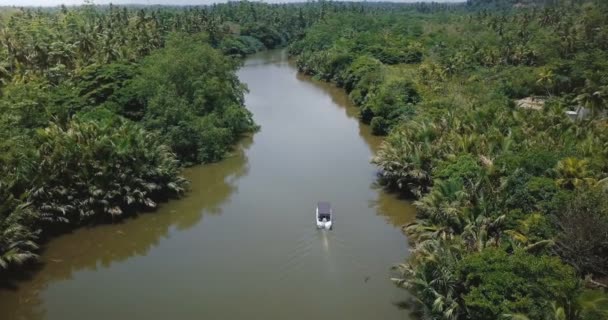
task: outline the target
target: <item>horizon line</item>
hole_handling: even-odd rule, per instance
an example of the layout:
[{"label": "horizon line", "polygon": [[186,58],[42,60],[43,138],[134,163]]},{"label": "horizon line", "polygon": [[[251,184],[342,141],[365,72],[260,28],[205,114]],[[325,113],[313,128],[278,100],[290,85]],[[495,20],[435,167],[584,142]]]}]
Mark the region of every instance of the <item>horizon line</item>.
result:
[{"label": "horizon line", "polygon": [[185,3],[181,4],[159,3],[139,3],[135,2],[119,3],[113,3],[111,0],[106,3],[88,3],[84,2],[79,4],[69,4],[61,3],[44,5],[46,4],[41,4],[37,5],[33,4],[22,5],[18,4],[0,4],[0,8],[58,8],[63,6],[68,7],[80,7],[90,5],[98,7],[108,6],[112,5],[117,6],[161,7],[185,7],[208,6],[220,4],[246,2],[259,3],[278,5],[283,5],[302,4],[323,2],[344,3],[384,3],[410,5],[423,3],[430,4],[434,3],[447,4],[459,4],[466,3],[468,0],[433,0],[429,1],[425,0],[404,1],[394,0],[328,0],[281,1],[275,2],[260,0],[228,0],[226,1],[217,1],[210,3],[189,4]]}]

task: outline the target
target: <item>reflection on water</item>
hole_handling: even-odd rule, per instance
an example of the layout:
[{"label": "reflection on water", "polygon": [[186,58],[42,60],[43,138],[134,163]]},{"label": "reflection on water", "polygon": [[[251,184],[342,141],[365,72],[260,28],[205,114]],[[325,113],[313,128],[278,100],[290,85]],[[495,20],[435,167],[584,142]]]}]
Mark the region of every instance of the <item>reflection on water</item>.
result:
[{"label": "reflection on water", "polygon": [[[378,191],[378,198],[370,202],[370,208],[375,209],[378,214],[385,217],[393,226],[400,227],[415,220],[416,211],[415,206],[405,198],[399,194],[386,191],[374,181],[370,187]],[[359,115],[359,108],[354,105],[347,94],[344,90],[326,82],[315,80],[310,76],[298,72],[297,79],[304,82],[312,84],[330,97],[336,106],[343,108],[348,118],[358,119]],[[372,135],[371,127],[358,121],[359,135],[366,143],[369,147],[372,153],[376,153],[380,147],[383,140],[382,137]]]},{"label": "reflection on water", "polygon": [[[189,168],[184,171],[184,176],[190,180],[190,191],[180,200],[162,204],[155,212],[142,214],[134,218],[128,219],[119,224],[98,226],[79,229],[70,234],[64,235],[52,240],[46,245],[41,258],[41,269],[34,273],[28,281],[18,284],[15,290],[0,290],[0,315],[5,319],[45,319],[45,311],[40,294],[50,283],[71,279],[74,273],[83,270],[99,270],[110,267],[114,263],[124,261],[135,256],[144,256],[163,239],[170,236],[172,229],[185,230],[200,222],[204,215],[221,214],[221,206],[237,189],[236,180],[247,174],[248,169],[245,151],[252,143],[252,138],[247,137],[236,149],[233,155],[220,163]],[[83,288],[84,293],[95,288]]]},{"label": "reflection on water", "polygon": [[384,217],[391,224],[396,227],[401,227],[415,220],[416,210],[415,206],[404,197],[396,193],[388,192],[376,183],[373,183],[371,187],[379,190],[377,199],[370,202],[370,207],[375,209],[378,214]]},{"label": "reflection on water", "polygon": [[[326,82],[313,79],[311,76],[300,73],[298,73],[296,77],[300,81],[309,83],[318,88],[328,96],[333,101],[335,105],[343,109],[348,118],[359,119],[359,108],[354,105],[345,91],[332,84]],[[371,130],[369,126],[359,122],[359,135],[367,144],[372,152],[373,153],[377,152],[382,142],[382,137],[372,135]]]},{"label": "reflection on water", "polygon": [[[408,319],[408,315],[397,307],[407,294],[388,281],[390,266],[407,255],[408,244],[399,227],[413,217],[413,208],[407,203],[375,186],[376,170],[369,160],[381,141],[356,119],[358,110],[349,103],[347,95],[339,89],[298,74],[283,51],[270,51],[249,57],[237,75],[250,89],[244,101],[262,128],[231,157],[220,163],[188,169],[185,174],[192,182],[192,191],[183,199],[163,204],[157,212],[143,215],[120,224],[79,230],[51,241],[43,256],[43,268],[13,291],[0,291],[1,319],[52,319],[65,320],[148,319],[292,319]],[[331,201],[336,223],[331,231],[316,230],[313,206],[320,200]]]},{"label": "reflection on water", "polygon": [[[274,66],[291,64],[294,62],[289,60],[287,50],[275,50],[270,54],[265,54],[270,51],[259,53],[245,60],[244,65],[243,63],[244,68],[254,68],[263,66],[274,65]],[[257,58],[261,56],[263,58]]]}]

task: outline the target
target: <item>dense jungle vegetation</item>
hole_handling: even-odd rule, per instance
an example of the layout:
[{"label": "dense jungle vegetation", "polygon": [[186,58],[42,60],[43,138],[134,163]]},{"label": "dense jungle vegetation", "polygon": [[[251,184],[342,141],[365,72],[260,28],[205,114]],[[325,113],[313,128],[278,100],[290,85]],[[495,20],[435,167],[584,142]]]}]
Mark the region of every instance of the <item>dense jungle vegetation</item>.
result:
[{"label": "dense jungle vegetation", "polygon": [[[403,228],[414,244],[410,260],[396,267],[395,283],[414,293],[416,312],[424,319],[608,319],[608,298],[604,292],[608,279],[608,123],[605,117],[608,106],[608,6],[605,1],[469,1],[462,6],[444,5],[417,6],[389,12],[348,13],[329,16],[308,30],[305,37],[289,46],[300,70],[344,88],[360,110],[360,120],[371,125],[374,134],[389,136],[373,161],[380,168],[380,180],[388,189],[416,198],[417,220]],[[532,96],[542,102],[532,107],[515,101]],[[565,112],[580,110],[582,106],[588,113],[573,120]]]},{"label": "dense jungle vegetation", "polygon": [[[4,8],[0,15],[0,168],[0,273],[36,259],[37,246],[48,236],[80,225],[118,220],[182,193],[188,184],[179,174],[181,166],[222,160],[239,138],[257,128],[243,104],[244,87],[235,76],[242,55],[287,45],[301,71],[344,88],[360,111],[360,119],[387,140],[373,161],[380,168],[379,179],[388,189],[417,199],[418,219],[404,228],[414,246],[408,261],[396,267],[395,283],[414,294],[413,309],[422,319],[608,319],[608,134],[608,5],[605,1],[531,0],[470,0],[462,4],[334,3],[330,2],[284,5],[239,2],[198,8],[89,6],[47,9]],[[531,107],[515,101],[532,96],[542,102]],[[582,106],[589,113],[572,119],[565,111],[580,111]]]},{"label": "dense jungle vegetation", "polygon": [[243,2],[202,7],[126,7],[88,5],[68,8],[2,8],[0,19],[0,169],[0,279],[8,271],[18,271],[18,265],[35,260],[38,246],[48,236],[85,224],[112,222],[140,211],[156,207],[157,202],[179,196],[188,185],[180,175],[180,166],[212,162],[222,159],[240,137],[257,129],[243,102],[244,87],[235,75],[243,55],[284,45],[320,17],[326,5],[282,6]]}]

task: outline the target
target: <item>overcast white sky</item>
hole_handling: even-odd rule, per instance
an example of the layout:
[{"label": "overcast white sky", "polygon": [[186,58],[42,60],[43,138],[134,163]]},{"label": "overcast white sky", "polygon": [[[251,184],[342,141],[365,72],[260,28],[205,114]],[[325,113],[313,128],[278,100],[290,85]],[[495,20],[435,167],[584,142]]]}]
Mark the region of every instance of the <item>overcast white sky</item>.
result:
[{"label": "overcast white sky", "polygon": [[[114,1],[106,0],[95,0],[94,4],[106,4],[110,3],[117,4],[159,4],[182,5],[193,5],[210,4],[216,2],[225,2],[227,1],[207,0],[112,0]],[[0,0],[0,6],[56,6],[61,4],[70,5],[76,5],[83,4],[85,0]],[[268,0],[267,2],[302,2],[306,0]],[[463,2],[466,0],[434,0],[437,2]],[[394,2],[419,2],[419,0],[391,0]],[[431,0],[420,0],[423,2],[431,2]]]}]

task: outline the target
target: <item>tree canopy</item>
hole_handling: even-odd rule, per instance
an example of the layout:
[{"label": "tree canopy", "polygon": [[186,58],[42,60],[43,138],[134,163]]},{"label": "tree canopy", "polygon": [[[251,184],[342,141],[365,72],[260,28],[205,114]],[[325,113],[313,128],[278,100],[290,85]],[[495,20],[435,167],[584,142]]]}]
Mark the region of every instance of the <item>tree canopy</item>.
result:
[{"label": "tree canopy", "polygon": [[597,0],[470,0],[465,3],[352,3],[323,1],[280,5],[241,1],[202,7],[146,7],[86,6],[45,9],[19,8],[4,9],[0,20],[0,273],[36,259],[38,244],[50,231],[76,227],[84,223],[115,221],[183,193],[188,183],[179,175],[181,166],[222,160],[239,138],[257,129],[244,104],[245,86],[235,77],[243,56],[262,50],[286,46],[300,71],[344,88],[374,134],[387,137],[372,161],[379,167],[379,183],[416,201],[417,219],[403,228],[413,243],[411,258],[395,267],[394,283],[415,295],[415,312],[423,319],[608,319],[606,300],[608,203],[608,2]]}]

